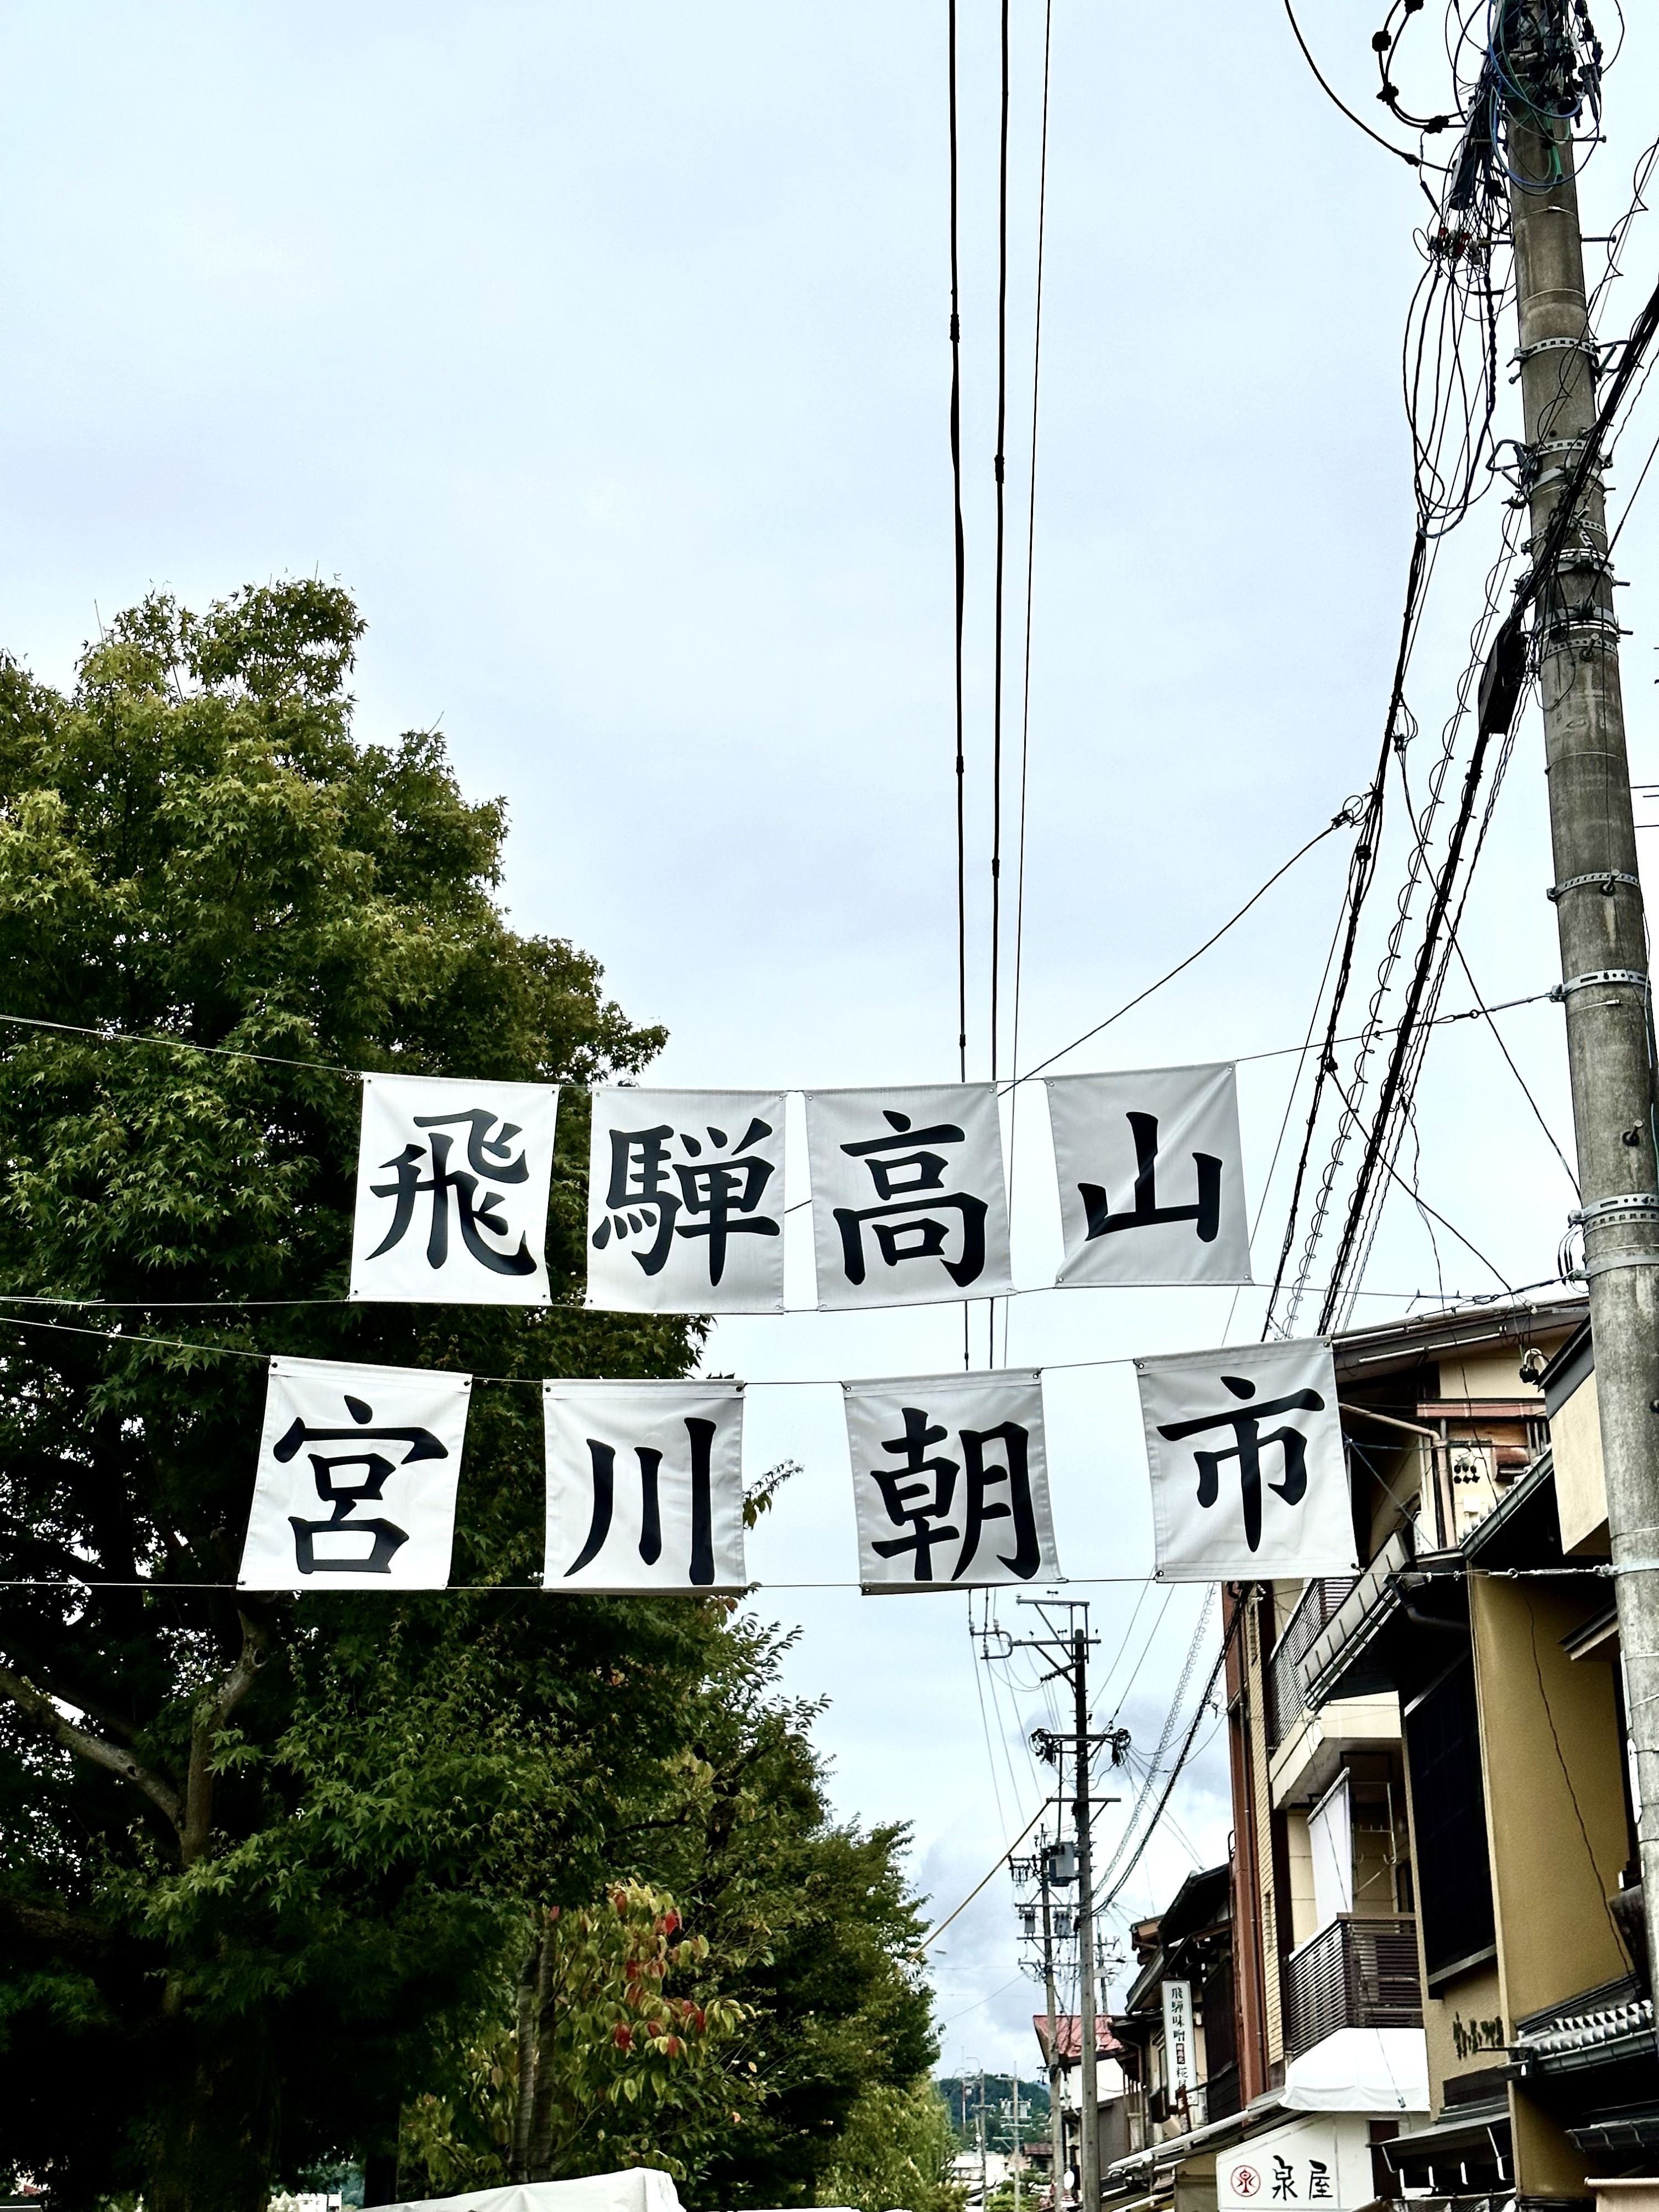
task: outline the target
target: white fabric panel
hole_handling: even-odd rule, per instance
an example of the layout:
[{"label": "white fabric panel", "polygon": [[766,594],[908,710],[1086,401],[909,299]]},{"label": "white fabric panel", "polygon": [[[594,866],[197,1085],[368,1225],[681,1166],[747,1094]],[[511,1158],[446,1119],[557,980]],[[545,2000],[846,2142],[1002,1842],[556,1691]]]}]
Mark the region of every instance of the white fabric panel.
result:
[{"label": "white fabric panel", "polygon": [[550,1298],[544,1248],[558,1094],[551,1085],[364,1073],[349,1295],[368,1301],[541,1304]]},{"label": "white fabric panel", "polygon": [[842,1384],[854,1482],[860,1582],[867,1592],[1054,1583],[1060,1577],[1048,1498],[1040,1377],[1036,1370],[1012,1370]]},{"label": "white fabric panel", "polygon": [[258,1590],[444,1588],[449,1577],[456,1499],[471,1381],[470,1376],[279,1358],[271,1359],[252,1509],[238,1579],[239,1587]]},{"label": "white fabric panel", "polygon": [[783,1310],[784,1101],[782,1093],[650,1090],[607,1085],[592,1094],[588,1212],[588,1303],[594,1307],[626,1311],[738,1313]]},{"label": "white fabric panel", "polygon": [[634,2168],[617,2172],[468,2191],[459,2196],[406,2202],[389,2212],[680,2212],[680,2202],[672,2176],[654,2169]]},{"label": "white fabric panel", "polygon": [[1249,1247],[1234,1065],[1224,1064],[1044,1079],[1060,1190],[1064,1249],[1059,1284],[1151,1285],[1249,1282]]},{"label": "white fabric panel", "polygon": [[1353,1863],[1350,1780],[1345,1772],[1308,1815],[1317,1925],[1322,1929],[1340,1916],[1353,1911]]},{"label": "white fabric panel", "polygon": [[939,1302],[1002,1295],[1010,1290],[1007,1206],[996,1086],[985,1084],[808,1091],[805,1104],[818,1302],[821,1310]]},{"label": "white fabric panel", "polygon": [[[1298,2057],[1287,2062],[1283,2096],[1285,2106],[1291,2111],[1391,2114],[1403,2112],[1428,2112],[1431,2106],[1425,2031],[1413,2027],[1375,2028],[1346,2027],[1338,2030]],[[1364,2203],[1358,2195],[1347,2202]]]},{"label": "white fabric panel", "polygon": [[1158,1578],[1164,1581],[1301,1578],[1358,1572],[1331,1352],[1323,1339],[1201,1351],[1136,1361],[1152,1488]]},{"label": "white fabric panel", "polygon": [[743,1387],[735,1382],[549,1382],[544,1386],[546,1457],[546,1547],[544,1587],[550,1590],[682,1591],[735,1590],[745,1587],[742,1463]]}]

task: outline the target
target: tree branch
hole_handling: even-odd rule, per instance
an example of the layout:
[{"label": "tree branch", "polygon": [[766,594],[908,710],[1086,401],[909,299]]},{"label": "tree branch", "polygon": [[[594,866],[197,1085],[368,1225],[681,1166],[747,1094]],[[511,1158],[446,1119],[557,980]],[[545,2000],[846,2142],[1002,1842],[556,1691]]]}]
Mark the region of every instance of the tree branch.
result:
[{"label": "tree branch", "polygon": [[103,1956],[118,1947],[108,1929],[60,1909],[36,1906],[0,1893],[0,1921],[7,1922],[26,1939],[56,1948]]},{"label": "tree branch", "polygon": [[66,1705],[93,1717],[103,1729],[130,1745],[137,1741],[142,1727],[113,1712],[91,1689],[76,1681],[65,1682],[59,1662],[45,1661],[38,1649],[19,1638],[15,1631],[0,1631],[0,1638],[11,1657],[27,1671],[27,1677],[60,1705]]},{"label": "tree branch", "polygon": [[211,1831],[214,1773],[212,1761],[215,1747],[232,1713],[253,1685],[265,1662],[270,1643],[270,1630],[239,1607],[237,1615],[242,1628],[242,1645],[235,1663],[222,1680],[216,1693],[199,1703],[193,1719],[184,1816],[180,1831],[180,1864],[188,1869],[204,1853]]},{"label": "tree branch", "polygon": [[147,1769],[126,1749],[109,1743],[73,1723],[50,1698],[9,1668],[0,1665],[0,1691],[36,1729],[93,1763],[131,1782],[153,1801],[177,1832],[181,1833],[185,1810],[176,1793]]}]

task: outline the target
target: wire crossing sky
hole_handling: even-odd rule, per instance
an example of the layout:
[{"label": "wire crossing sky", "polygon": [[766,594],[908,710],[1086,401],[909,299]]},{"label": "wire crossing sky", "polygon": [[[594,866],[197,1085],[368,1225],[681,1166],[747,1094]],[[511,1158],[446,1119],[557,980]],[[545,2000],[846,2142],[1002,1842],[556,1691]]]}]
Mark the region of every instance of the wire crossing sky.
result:
[{"label": "wire crossing sky", "polygon": [[[1359,830],[1328,835],[1198,959],[1172,971],[1351,798],[1364,798],[1386,752],[1390,794],[1355,951],[1346,1039],[1373,1026],[1384,1057],[1415,939],[1378,983],[1482,608],[1507,604],[1503,476],[1450,534],[1436,535],[1407,592],[1426,432],[1415,440],[1401,404],[1401,333],[1423,331],[1430,370],[1463,326],[1424,319],[1423,184],[1347,120],[1316,82],[1287,21],[1198,0],[1127,97],[1121,32],[1078,0],[1008,0],[1005,422],[998,440],[1003,0],[957,0],[954,273],[946,3],[226,9],[182,1],[141,21],[110,0],[17,0],[0,21],[0,66],[27,88],[0,148],[0,646],[64,684],[83,640],[154,585],[199,606],[249,580],[319,573],[349,585],[370,624],[353,681],[366,738],[437,727],[471,795],[505,794],[514,831],[503,894],[517,927],[568,937],[605,962],[607,988],[671,1042],[651,1079],[681,1086],[952,1081],[957,1076],[957,584],[951,431],[954,308],[960,372],[963,975],[969,1074],[989,1075],[994,769],[996,453],[1003,453],[1002,898],[998,1075],[1126,1010],[1068,1065],[1159,1066],[1288,1050],[1240,1075],[1259,1266],[1283,1233]],[[915,1820],[917,1877],[946,1911],[979,1878],[1030,1808],[1025,1735],[1043,1700],[1011,1681],[981,1724],[963,1605],[866,1607],[852,1591],[778,1589],[768,1616],[800,1628],[788,1682],[832,1697],[818,1735],[848,1816]],[[1387,1155],[1424,1201],[1517,1285],[1552,1276],[1571,1194],[1548,1134],[1565,1139],[1559,1017],[1547,1006],[1445,1024],[1413,1077],[1412,1129]],[[995,1319],[997,1357],[1054,1376],[1048,1417],[1068,1570],[1105,1577],[1149,1547],[1129,1355],[1255,1337],[1261,1293],[1012,1299]],[[1458,929],[1449,1009],[1529,1001],[1556,973],[1535,715],[1522,715]],[[950,1309],[721,1322],[704,1364],[757,1382],[945,1370],[962,1360],[962,1318]],[[848,1574],[830,1391],[756,1389],[750,1437],[758,1464],[805,1462],[791,1515],[767,1515],[751,1540],[751,1571],[781,1586]],[[1032,2061],[1006,1893],[994,1882],[934,1947],[947,2066]],[[1158,1741],[1196,1623],[1197,1595],[1092,1592],[1104,1682],[1141,1758]],[[1659,114],[1659,21],[1634,10],[1585,187],[1585,231],[1609,238]],[[1204,1734],[1119,1906],[1144,1912],[1225,1847],[1220,1755]],[[1495,1282],[1386,1175],[1386,1202],[1355,1226],[1369,1285],[1495,1291]],[[1620,530],[1633,775],[1656,781],[1652,685],[1659,508],[1651,477]],[[1414,134],[1378,101],[1370,22],[1339,0],[1296,0],[1296,25],[1335,95],[1409,152]],[[1627,273],[1604,291],[1601,334],[1621,335],[1659,272],[1659,216],[1635,216],[1610,254]],[[1452,100],[1429,10],[1401,46],[1401,98],[1431,116]],[[1461,497],[1462,390],[1425,377],[1419,427],[1450,421],[1434,519]],[[1615,455],[1614,525],[1659,434],[1650,391]],[[1021,1107],[1010,1172],[1041,1192],[1043,1117]],[[1037,1280],[1058,1224],[1021,1208],[1017,1279]],[[1494,448],[1520,433],[1504,338],[1492,387]],[[1389,712],[1408,599],[1410,720]],[[1305,1299],[1326,1287],[1328,1244],[1309,1262]]]}]

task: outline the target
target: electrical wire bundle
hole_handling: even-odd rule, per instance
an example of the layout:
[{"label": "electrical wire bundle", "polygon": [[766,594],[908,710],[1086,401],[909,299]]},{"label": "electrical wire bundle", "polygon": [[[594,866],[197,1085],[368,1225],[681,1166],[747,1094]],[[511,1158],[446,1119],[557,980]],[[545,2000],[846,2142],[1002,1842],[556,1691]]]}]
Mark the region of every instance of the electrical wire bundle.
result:
[{"label": "electrical wire bundle", "polygon": [[[1425,265],[1407,317],[1401,376],[1412,441],[1417,517],[1396,663],[1378,760],[1338,936],[1341,945],[1264,1334],[1291,1334],[1327,1235],[1340,1222],[1318,1324],[1322,1332],[1350,1317],[1390,1188],[1400,1184],[1419,1202],[1415,1176],[1401,1173],[1429,1031],[1456,947],[1457,930],[1513,743],[1506,730],[1494,748],[1476,710],[1481,671],[1502,623],[1503,591],[1520,553],[1533,458],[1520,447],[1507,465],[1493,434],[1498,393],[1498,320],[1513,301],[1510,187],[1543,190],[1559,180],[1559,155],[1540,178],[1516,174],[1508,146],[1512,116],[1531,117],[1552,147],[1559,124],[1598,125],[1605,58],[1583,0],[1487,0],[1464,14],[1454,0],[1446,16],[1446,48],[1456,94],[1457,117],[1413,115],[1393,80],[1400,38],[1422,0],[1396,0],[1375,39],[1384,105],[1423,142],[1456,122],[1460,136],[1446,165],[1415,159],[1433,214],[1416,236]],[[1510,484],[1507,519],[1449,714],[1415,799],[1408,769],[1409,749],[1420,733],[1405,695],[1439,545],[1498,480]],[[1405,805],[1410,843],[1362,1029],[1344,1077],[1333,1049],[1355,963],[1363,908],[1376,873],[1386,796],[1393,783]],[[1303,1224],[1310,1158],[1322,1121],[1334,1110],[1334,1126]],[[1619,240],[1640,207],[1652,151],[1639,164],[1632,208],[1614,234]],[[1403,1002],[1392,1022],[1388,1010],[1403,988]],[[1561,390],[1566,397],[1571,367],[1564,356]]]}]

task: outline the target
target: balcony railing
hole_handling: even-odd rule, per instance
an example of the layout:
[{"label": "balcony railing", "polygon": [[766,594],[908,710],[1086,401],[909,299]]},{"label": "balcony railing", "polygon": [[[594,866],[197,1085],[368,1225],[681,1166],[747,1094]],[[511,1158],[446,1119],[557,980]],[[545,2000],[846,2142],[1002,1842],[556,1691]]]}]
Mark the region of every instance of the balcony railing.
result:
[{"label": "balcony railing", "polygon": [[1266,1717],[1269,1751],[1276,1749],[1301,1719],[1304,1708],[1297,1665],[1318,1638],[1354,1585],[1354,1577],[1319,1578],[1309,1582],[1269,1656],[1267,1671]]},{"label": "balcony railing", "polygon": [[1422,2022],[1419,1967],[1414,1920],[1412,1917],[1364,1917],[1343,1915],[1297,1949],[1285,1961],[1284,1980],[1285,2049],[1293,2058],[1344,2027],[1419,2027]]}]

